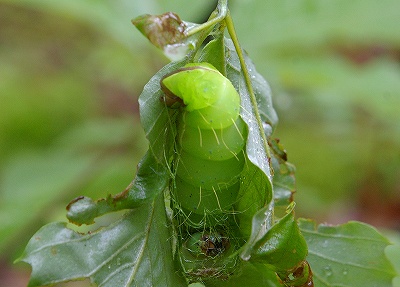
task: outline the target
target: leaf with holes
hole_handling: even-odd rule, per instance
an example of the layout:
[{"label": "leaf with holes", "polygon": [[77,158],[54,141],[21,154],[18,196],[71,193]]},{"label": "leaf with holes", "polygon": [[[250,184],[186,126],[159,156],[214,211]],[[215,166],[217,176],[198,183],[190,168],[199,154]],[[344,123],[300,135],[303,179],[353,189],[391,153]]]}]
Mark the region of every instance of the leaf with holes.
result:
[{"label": "leaf with holes", "polygon": [[155,200],[127,213],[123,218],[107,227],[85,234],[77,233],[67,228],[65,223],[51,223],[40,229],[32,238],[28,244],[20,260],[32,264],[32,275],[28,286],[32,287],[53,284],[73,280],[78,280],[88,277],[99,286],[105,287],[110,286],[152,286],[156,287],[171,286],[186,286],[176,274],[172,257],[171,240],[166,218],[164,201],[162,196],[158,196]]}]

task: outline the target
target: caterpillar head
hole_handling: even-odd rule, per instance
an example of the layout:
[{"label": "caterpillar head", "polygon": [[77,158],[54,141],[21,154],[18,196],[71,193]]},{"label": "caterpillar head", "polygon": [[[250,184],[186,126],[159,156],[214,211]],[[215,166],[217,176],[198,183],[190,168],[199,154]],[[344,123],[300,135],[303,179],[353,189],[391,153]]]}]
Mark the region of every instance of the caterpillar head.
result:
[{"label": "caterpillar head", "polygon": [[167,75],[161,79],[161,88],[165,95],[164,99],[169,107],[183,106],[187,113],[185,119],[187,125],[204,129],[220,129],[231,125],[239,117],[240,105],[240,97],[230,81],[209,63],[191,63]]}]

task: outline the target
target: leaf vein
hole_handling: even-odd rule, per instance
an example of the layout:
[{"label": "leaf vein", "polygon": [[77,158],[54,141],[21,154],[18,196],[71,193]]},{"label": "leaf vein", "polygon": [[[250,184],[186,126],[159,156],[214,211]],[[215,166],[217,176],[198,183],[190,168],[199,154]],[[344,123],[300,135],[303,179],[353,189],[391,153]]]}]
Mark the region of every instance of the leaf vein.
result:
[{"label": "leaf vein", "polygon": [[108,281],[116,274],[120,273],[121,271],[130,267],[132,267],[136,264],[132,262],[131,263],[127,263],[123,265],[122,265],[114,271],[109,274],[102,282],[99,282],[99,287],[100,287]]},{"label": "leaf vein", "polygon": [[384,269],[375,268],[369,265],[362,265],[357,263],[346,261],[342,261],[335,258],[329,257],[317,252],[313,252],[312,250],[309,250],[309,254],[311,254],[326,260],[340,264],[344,266],[351,266],[356,267],[362,269],[368,270],[372,270],[384,273],[390,274],[392,274]]},{"label": "leaf vein", "polygon": [[139,238],[141,237],[144,232],[140,232],[142,233],[139,233],[131,239],[121,247],[113,253],[96,268],[92,270],[89,274],[89,276],[91,276],[103,267],[113,259],[125,249]]},{"label": "leaf vein", "polygon": [[140,251],[138,254],[136,265],[134,267],[131,274],[130,274],[128,282],[129,284],[133,282],[136,274],[138,272],[140,264],[139,263],[144,255],[145,248],[147,245],[148,239],[150,232],[150,228],[152,224],[154,215],[155,206],[155,201],[153,201],[151,206],[149,219],[146,226],[147,226],[145,231],[143,232],[145,235],[142,246],[141,245]]},{"label": "leaf vein", "polygon": [[378,242],[387,243],[381,239],[368,237],[356,236],[351,236],[340,234],[326,234],[320,233],[316,231],[309,231],[301,229],[300,229],[303,234],[311,234],[315,236],[318,236],[332,238],[348,239],[355,240],[359,240],[375,242]]}]

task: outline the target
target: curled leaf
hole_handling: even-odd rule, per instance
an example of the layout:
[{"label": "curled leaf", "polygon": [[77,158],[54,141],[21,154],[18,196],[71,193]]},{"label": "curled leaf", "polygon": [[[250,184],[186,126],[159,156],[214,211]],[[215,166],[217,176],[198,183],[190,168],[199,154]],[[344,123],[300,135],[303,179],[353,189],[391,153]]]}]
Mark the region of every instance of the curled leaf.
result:
[{"label": "curled leaf", "polygon": [[[299,229],[297,222],[294,217],[294,211],[293,213],[294,204],[289,206],[288,213],[283,218],[270,228],[264,236],[258,240],[247,245],[242,254],[242,258],[256,262],[267,262],[277,272],[291,270],[299,265],[299,263],[305,259],[307,255],[307,245]],[[257,225],[257,222],[253,222],[253,225]],[[258,224],[262,224],[262,222],[258,222]]]},{"label": "curled leaf", "polygon": [[284,282],[285,286],[301,287],[314,287],[313,278],[313,274],[309,264],[306,260],[303,260],[300,264],[293,268],[282,273],[278,273],[278,275],[281,279]]},{"label": "curled leaf", "polygon": [[186,25],[180,18],[176,13],[169,12],[159,15],[150,15],[148,14],[142,15],[132,20],[132,22],[142,34],[148,38],[152,44],[153,44],[157,47],[162,48],[167,45],[177,43],[182,41],[185,37],[185,33]]},{"label": "curled leaf", "polygon": [[172,60],[178,60],[186,56],[189,50],[195,46],[195,38],[191,39],[187,37],[187,31],[192,27],[197,26],[194,24],[182,21],[178,15],[172,12],[168,12],[160,15],[152,15],[146,14],[133,19],[132,22],[143,35],[148,38],[153,45],[163,50],[166,56]]}]

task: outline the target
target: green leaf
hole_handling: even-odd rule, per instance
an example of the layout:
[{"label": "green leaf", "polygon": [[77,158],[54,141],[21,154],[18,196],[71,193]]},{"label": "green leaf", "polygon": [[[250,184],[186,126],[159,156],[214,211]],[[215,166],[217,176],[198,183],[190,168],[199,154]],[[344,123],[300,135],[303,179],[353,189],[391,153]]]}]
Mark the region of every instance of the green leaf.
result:
[{"label": "green leaf", "polygon": [[[393,265],[397,273],[397,277],[393,279],[393,287],[399,287],[400,285],[400,241],[397,241],[399,242],[395,242],[393,245],[389,245],[385,250],[385,253],[387,257]],[[399,238],[397,239],[400,239],[400,235]]]},{"label": "green leaf", "polygon": [[241,267],[241,271],[239,275],[234,275],[230,277],[226,280],[222,281],[221,280],[217,281],[206,282],[206,287],[237,287],[248,286],[279,287],[283,287],[283,285],[278,279],[277,274],[263,264],[252,264],[248,262],[244,262]]},{"label": "green leaf", "polygon": [[279,140],[270,139],[271,155],[271,161],[274,172],[273,179],[274,197],[275,203],[275,207],[281,206],[286,208],[293,200],[293,194],[295,191],[295,167],[287,161],[286,151],[284,150],[282,146],[279,142]]},{"label": "green leaf", "polygon": [[[245,169],[242,174],[242,180],[237,203],[235,208],[238,212],[239,225],[241,234],[250,241],[255,240],[264,234],[265,230],[259,225],[264,222],[272,222],[273,206],[272,195],[271,191],[271,184],[263,172],[256,166],[252,163],[248,162]],[[261,208],[264,212],[259,212]],[[253,219],[257,216],[257,220]]]},{"label": "green leaf", "polygon": [[372,227],[366,224],[358,222],[351,222],[337,226],[323,225],[316,226],[315,222],[309,220],[301,219],[299,223],[301,232],[303,233],[309,247],[309,254],[307,259],[310,264],[313,271],[315,287],[334,286],[365,287],[374,286],[387,287],[392,286],[392,280],[396,274],[391,264],[386,257],[384,253],[385,248],[390,244],[387,239],[380,234]]},{"label": "green leaf", "polygon": [[65,223],[52,223],[45,226],[34,235],[28,244],[24,253],[19,260],[32,264],[32,274],[28,287],[38,286],[73,280],[78,280],[88,277],[99,286],[153,286],[157,287],[172,286],[186,286],[176,273],[172,256],[172,244],[165,212],[165,206],[162,193],[155,200],[134,210],[129,212],[117,222],[96,231],[83,234],[75,232],[67,228]]},{"label": "green leaf", "polygon": [[224,40],[224,38],[223,33],[220,33],[214,37],[216,38],[214,39],[207,44],[201,52],[200,57],[196,60],[199,62],[207,62],[211,64],[224,75],[226,75],[225,51]]},{"label": "green leaf", "polygon": [[[254,242],[249,241],[242,254],[242,258],[256,262],[262,262],[271,266],[275,271],[284,271],[295,268],[300,262],[304,260],[307,254],[307,246],[305,241],[299,230],[293,211],[294,205],[289,208],[287,216],[285,216],[269,229],[265,235],[258,240]],[[261,222],[255,220],[253,225],[261,225]]]}]

